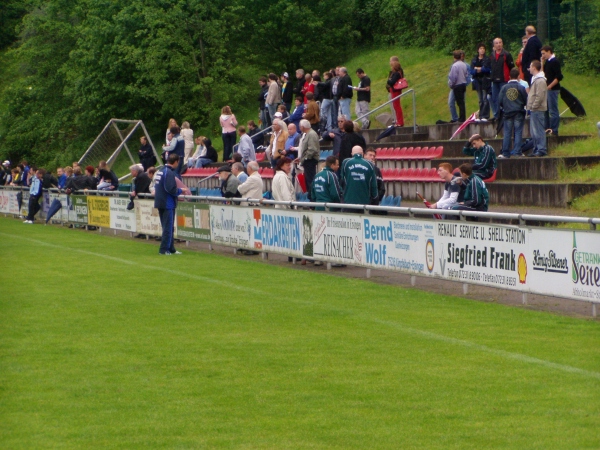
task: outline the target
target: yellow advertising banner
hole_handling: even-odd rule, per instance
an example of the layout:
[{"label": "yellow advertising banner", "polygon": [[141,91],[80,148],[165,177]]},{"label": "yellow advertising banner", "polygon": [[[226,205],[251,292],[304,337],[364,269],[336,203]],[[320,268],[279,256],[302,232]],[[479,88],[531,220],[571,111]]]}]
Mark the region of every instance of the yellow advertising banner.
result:
[{"label": "yellow advertising banner", "polygon": [[90,225],[102,227],[110,227],[110,216],[109,197],[101,197],[87,196],[88,212],[88,224]]}]

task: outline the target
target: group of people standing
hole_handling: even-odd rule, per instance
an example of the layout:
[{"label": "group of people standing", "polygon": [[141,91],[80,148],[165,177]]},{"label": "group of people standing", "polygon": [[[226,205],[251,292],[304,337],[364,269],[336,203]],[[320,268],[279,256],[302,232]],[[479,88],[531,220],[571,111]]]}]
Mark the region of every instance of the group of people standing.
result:
[{"label": "group of people standing", "polygon": [[[449,72],[448,81],[450,92],[448,101],[452,122],[464,122],[466,118],[465,95],[468,84],[472,81],[473,89],[477,91],[479,102],[479,121],[498,120],[501,116],[504,121],[504,140],[501,158],[509,158],[513,156],[522,156],[521,144],[523,127],[526,114],[530,114],[530,132],[533,142],[533,152],[528,156],[543,156],[547,155],[546,134],[558,135],[559,121],[558,101],[560,90],[560,82],[563,78],[560,62],[554,54],[553,48],[548,45],[544,46],[536,33],[535,27],[530,25],[526,27],[522,42],[522,46],[516,61],[510,53],[504,49],[503,41],[500,37],[493,39],[493,50],[491,55],[486,55],[486,46],[483,42],[477,45],[477,54],[472,58],[470,66],[464,62],[465,54],[462,50],[457,50],[453,53],[454,61]],[[456,104],[459,111],[457,115]]]}]

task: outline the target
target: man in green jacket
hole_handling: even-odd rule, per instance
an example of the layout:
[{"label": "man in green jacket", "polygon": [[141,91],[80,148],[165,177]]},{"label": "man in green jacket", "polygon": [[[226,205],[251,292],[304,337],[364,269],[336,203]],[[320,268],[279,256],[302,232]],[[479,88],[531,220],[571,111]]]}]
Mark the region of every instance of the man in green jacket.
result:
[{"label": "man in green jacket", "polygon": [[454,210],[477,211],[488,211],[489,194],[485,184],[480,177],[473,173],[471,164],[466,163],[461,165],[459,169],[463,180],[463,183],[466,184],[466,188],[463,202],[459,203],[451,208]]},{"label": "man in green jacket", "polygon": [[[339,159],[335,156],[328,156],[326,160],[326,165],[314,178],[311,190],[311,198],[313,202],[326,203],[342,203],[342,196],[340,184],[337,177],[336,172],[339,168]],[[316,210],[322,211],[326,208],[321,207],[317,207]]]},{"label": "man in green jacket", "polygon": [[497,166],[497,161],[494,149],[484,142],[483,138],[478,134],[474,134],[469,140],[467,145],[463,149],[463,154],[475,157],[472,167],[473,173],[483,179],[491,178]]},{"label": "man in green jacket", "polygon": [[[363,158],[363,148],[355,145],[352,149],[352,158],[348,158],[344,160],[341,168],[342,186],[344,190],[343,197],[344,203],[349,204],[355,204],[370,205],[378,196],[377,182],[375,172],[372,164]],[[357,212],[356,210],[348,209],[344,212]]]}]

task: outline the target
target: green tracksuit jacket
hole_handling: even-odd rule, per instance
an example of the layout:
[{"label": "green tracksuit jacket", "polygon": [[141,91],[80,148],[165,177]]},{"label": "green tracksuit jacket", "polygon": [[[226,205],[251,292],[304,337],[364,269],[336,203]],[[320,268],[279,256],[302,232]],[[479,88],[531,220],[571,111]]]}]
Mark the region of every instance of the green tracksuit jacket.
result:
[{"label": "green tracksuit jacket", "polygon": [[344,203],[349,204],[372,204],[373,200],[378,198],[377,180],[373,166],[369,161],[363,159],[362,155],[358,154],[344,160],[341,168],[342,180],[342,186],[344,190],[343,197]]},{"label": "green tracksuit jacket", "polygon": [[[313,181],[311,189],[311,197],[314,202],[329,203],[342,203],[342,191],[336,174],[328,167],[324,167],[319,173],[317,173]],[[314,208],[317,210],[324,210],[324,208]]]}]

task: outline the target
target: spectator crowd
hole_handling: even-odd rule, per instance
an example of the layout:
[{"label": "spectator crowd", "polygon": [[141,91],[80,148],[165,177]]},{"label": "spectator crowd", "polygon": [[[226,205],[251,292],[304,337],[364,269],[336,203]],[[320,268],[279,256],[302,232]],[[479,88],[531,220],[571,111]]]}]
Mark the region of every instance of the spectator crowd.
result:
[{"label": "spectator crowd", "polygon": [[[275,208],[289,208],[299,192],[305,192],[311,202],[341,204],[337,210],[353,211],[343,205],[378,205],[385,196],[385,186],[380,169],[376,166],[377,150],[367,147],[365,139],[359,131],[370,127],[371,80],[361,67],[355,70],[357,84],[353,81],[346,67],[337,67],[326,72],[297,70],[293,81],[286,71],[279,76],[273,73],[259,79],[257,124],[254,120],[240,125],[230,106],[223,106],[219,119],[222,135],[224,164],[217,172],[221,184],[220,191],[224,198],[272,199],[283,202]],[[466,122],[465,97],[469,83],[477,93],[479,106],[476,120],[501,122],[503,130],[502,150],[498,158],[523,157],[523,131],[526,115],[530,117],[532,156],[547,155],[546,134],[557,135],[559,126],[558,97],[562,75],[560,65],[550,45],[543,46],[533,26],[527,26],[517,60],[504,48],[502,39],[494,38],[492,52],[488,56],[486,45],[479,43],[469,66],[465,61],[465,52],[456,49],[448,76],[449,95],[448,102],[452,122]],[[164,230],[160,254],[178,254],[173,245],[173,222],[178,196],[188,192],[180,179],[186,170],[203,168],[218,161],[218,154],[208,137],[196,136],[186,120],[180,127],[175,119],[170,119],[165,135],[165,141],[157,153],[144,135],[140,140],[139,163],[129,167],[132,178],[131,199],[143,193],[154,196]],[[9,161],[4,161],[0,173],[0,185],[21,186],[30,188],[29,213],[24,223],[32,224],[38,210],[42,189],[57,188],[68,193],[90,190],[118,190],[119,179],[106,161],[82,167],[76,162],[66,168],[59,167],[54,175],[23,161],[13,167]],[[440,209],[487,211],[489,197],[484,181],[494,175],[497,163],[495,152],[480,135],[472,135],[462,152],[474,160],[455,169],[448,162],[438,165],[438,174],[445,183],[443,196],[432,207]],[[398,58],[392,55],[386,87],[391,104],[393,126],[404,126],[403,113],[399,97],[408,84]],[[274,170],[271,192],[265,194],[257,156],[261,151]],[[334,149],[318,172],[322,143],[330,143]],[[355,121],[351,120],[350,104],[356,92]]]}]

